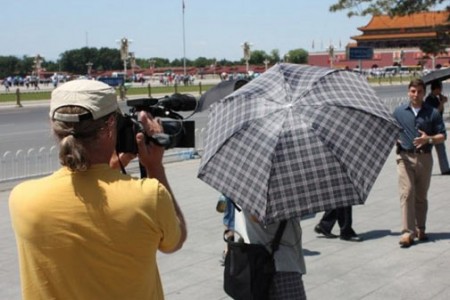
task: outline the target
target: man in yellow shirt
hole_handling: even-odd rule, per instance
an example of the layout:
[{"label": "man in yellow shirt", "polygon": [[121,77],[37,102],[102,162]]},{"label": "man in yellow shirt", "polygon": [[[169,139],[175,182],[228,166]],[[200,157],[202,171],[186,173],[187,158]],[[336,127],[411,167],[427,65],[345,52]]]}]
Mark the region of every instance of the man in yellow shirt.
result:
[{"label": "man in yellow shirt", "polygon": [[[139,150],[138,156],[141,163],[146,168],[148,178],[139,179],[123,174],[108,165],[114,154],[116,141],[116,118],[118,111],[117,99],[114,89],[100,82],[87,80],[75,80],[60,86],[52,92],[50,111],[53,132],[59,142],[61,168],[50,176],[21,183],[12,190],[9,201],[10,212],[18,246],[23,299],[164,299],[163,292],[156,261],[156,251],[171,253],[181,248],[187,236],[187,231],[183,215],[173,195],[167,180],[162,162],[163,148],[152,144],[146,145],[143,134],[139,133],[136,137]],[[147,135],[162,132],[161,124],[149,115],[141,113],[140,117]]]}]

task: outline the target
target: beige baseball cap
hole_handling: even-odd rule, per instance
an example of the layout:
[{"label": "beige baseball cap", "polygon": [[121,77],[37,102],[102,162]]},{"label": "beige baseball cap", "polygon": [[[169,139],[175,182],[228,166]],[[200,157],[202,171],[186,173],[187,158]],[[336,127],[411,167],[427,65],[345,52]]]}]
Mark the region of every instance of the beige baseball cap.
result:
[{"label": "beige baseball cap", "polygon": [[[66,122],[78,122],[90,119],[96,120],[111,113],[118,110],[117,96],[114,89],[108,85],[99,81],[93,80],[80,79],[67,82],[54,90],[51,95],[50,110],[49,115],[51,119]],[[84,108],[90,112],[79,115],[58,113],[58,109],[67,106],[78,106]]]}]

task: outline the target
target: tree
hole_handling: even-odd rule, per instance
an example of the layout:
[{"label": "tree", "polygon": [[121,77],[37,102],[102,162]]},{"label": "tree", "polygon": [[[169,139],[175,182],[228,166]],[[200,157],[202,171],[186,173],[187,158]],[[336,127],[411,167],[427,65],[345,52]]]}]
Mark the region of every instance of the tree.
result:
[{"label": "tree", "polygon": [[280,58],[280,54],[278,49],[273,49],[272,51],[271,49],[270,56],[269,60],[273,63],[276,63],[280,61],[281,60]]},{"label": "tree", "polygon": [[217,65],[220,66],[232,66],[233,64],[233,62],[226,59],[222,59],[218,61],[217,60]]},{"label": "tree", "polygon": [[20,71],[18,68],[19,64],[19,60],[17,57],[13,56],[0,56],[0,78],[4,78],[10,76],[16,75],[20,75]]},{"label": "tree", "polygon": [[250,64],[258,65],[262,65],[263,64],[265,59],[269,59],[270,58],[268,54],[265,51],[261,50],[255,50],[251,52],[251,53],[249,61]]},{"label": "tree", "polygon": [[106,70],[118,70],[123,68],[123,62],[120,57],[120,52],[118,49],[106,48],[99,48],[101,49],[84,47],[80,49],[75,49],[66,51],[60,55],[59,65],[63,71],[76,74],[86,74],[87,70],[87,63],[92,63],[93,70],[103,71]]},{"label": "tree", "polygon": [[[445,0],[406,0],[402,1],[394,0],[340,0],[328,8],[332,12],[346,10],[350,11],[346,14],[350,17],[355,16],[377,15],[384,14],[392,16],[398,16],[407,15],[419,12],[427,11],[439,4],[443,4]],[[447,10],[449,10],[450,6],[447,6]]]},{"label": "tree", "polygon": [[170,61],[168,59],[157,57],[152,57],[154,58],[150,58],[150,62],[151,60],[153,64],[154,62],[154,66],[155,68],[162,67],[166,67],[170,66]]},{"label": "tree", "polygon": [[212,60],[205,57],[198,57],[195,61],[194,59],[193,65],[198,68],[203,68],[211,65],[212,64]]},{"label": "tree", "polygon": [[[18,70],[19,68],[19,73],[21,76],[25,76],[32,73],[34,64],[34,57],[23,56],[21,60],[19,61]],[[45,62],[44,61],[43,67],[46,68]]]},{"label": "tree", "polygon": [[308,52],[305,50],[300,48],[298,49],[290,50],[288,53],[290,63],[302,64],[306,64],[308,60]]},{"label": "tree", "polygon": [[92,58],[93,68],[95,70],[101,71],[110,70],[117,70],[123,68],[123,62],[120,56],[120,49],[102,47],[98,51],[96,57]]}]

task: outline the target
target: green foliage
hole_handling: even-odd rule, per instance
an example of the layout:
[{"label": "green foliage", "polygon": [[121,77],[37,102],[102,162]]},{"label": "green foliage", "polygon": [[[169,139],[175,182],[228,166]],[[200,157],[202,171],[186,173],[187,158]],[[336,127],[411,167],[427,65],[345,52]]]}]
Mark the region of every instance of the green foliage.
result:
[{"label": "green foliage", "polygon": [[260,65],[264,64],[264,60],[268,59],[269,61],[270,59],[270,57],[265,51],[261,50],[255,50],[253,51],[252,51],[250,56],[249,63],[252,64],[256,65]]},{"label": "green foliage", "polygon": [[168,59],[156,57],[154,57],[149,59],[156,69],[157,68],[162,67],[166,67],[170,66],[170,61]]},{"label": "green foliage", "polygon": [[355,16],[377,15],[386,14],[391,16],[402,15],[406,15],[429,10],[435,6],[443,3],[447,0],[405,0],[401,1],[395,0],[340,0],[331,6],[330,6],[329,10],[333,12],[345,10],[349,12],[346,14],[350,17]]},{"label": "green foliage", "polygon": [[61,69],[67,72],[75,74],[87,74],[87,63],[92,63],[93,70],[115,70],[123,68],[123,63],[120,57],[120,51],[117,49],[104,48],[96,49],[98,48],[93,48],[83,47],[85,48],[70,50],[66,51],[60,55],[59,63],[61,67]]},{"label": "green foliage", "polygon": [[[68,50],[62,53],[57,61],[48,61],[44,59],[42,62],[42,68],[50,72],[66,72],[71,74],[82,75],[87,74],[88,67],[87,64],[92,62],[92,70],[100,72],[108,70],[123,70],[123,62],[121,59],[119,49],[109,48],[103,47],[99,49],[95,48],[83,47],[84,48]],[[29,75],[33,72],[34,58],[25,56],[21,59],[14,56],[0,56],[0,79],[10,76],[18,75],[23,76]],[[184,58],[178,58],[171,61],[169,59],[158,57],[150,58],[136,58],[136,64],[142,68],[148,68],[152,66],[156,68],[173,67],[180,67],[184,65]],[[186,59],[186,67],[207,68],[214,64],[217,66],[231,66],[246,63],[243,59],[235,61],[231,61],[224,58],[219,60],[215,58],[198,57],[194,60]],[[269,55],[263,50],[256,50],[252,51],[249,63],[255,65],[262,65],[267,58],[272,65],[280,61],[279,49],[272,49]]]},{"label": "green foliage", "polygon": [[225,59],[222,59],[218,61],[217,64],[219,66],[232,66],[233,64],[233,62]]},{"label": "green foliage", "polygon": [[306,64],[308,60],[308,53],[306,50],[302,49],[293,49],[295,50],[291,50],[288,52],[289,58],[289,62],[291,63],[302,64]]},{"label": "green foliage", "polygon": [[212,64],[214,60],[210,59],[208,59],[205,57],[199,57],[195,60],[194,60],[193,64],[195,67],[200,68],[208,67]]},{"label": "green foliage", "polygon": [[0,78],[4,78],[11,75],[20,75],[19,64],[19,60],[17,57],[11,56],[0,56]]},{"label": "green foliage", "polygon": [[271,49],[270,56],[269,60],[272,62],[270,63],[276,63],[280,61],[281,60],[280,58],[280,54],[278,49],[273,49],[272,51]]}]

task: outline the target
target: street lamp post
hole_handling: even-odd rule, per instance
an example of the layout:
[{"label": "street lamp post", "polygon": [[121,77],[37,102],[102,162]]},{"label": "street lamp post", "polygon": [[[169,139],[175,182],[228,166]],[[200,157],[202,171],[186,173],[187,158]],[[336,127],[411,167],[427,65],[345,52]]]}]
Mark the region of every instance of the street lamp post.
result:
[{"label": "street lamp post", "polygon": [[248,75],[249,69],[249,62],[251,55],[251,44],[248,42],[244,42],[242,45],[244,57],[244,59],[246,63],[246,71]]},{"label": "street lamp post", "polygon": [[150,59],[149,61],[149,65],[153,76],[156,61],[154,59]]},{"label": "street lamp post", "polygon": [[135,55],[134,52],[130,52],[129,54],[131,70],[132,74],[132,80],[134,80],[134,75],[135,75],[134,71],[136,63]]},{"label": "street lamp post", "polygon": [[329,59],[330,64],[330,68],[333,68],[334,60],[334,46],[332,45],[330,45],[328,49]]},{"label": "street lamp post", "polygon": [[43,59],[39,54],[37,54],[34,59],[34,71],[39,81],[41,66]]},{"label": "street lamp post", "polygon": [[129,45],[130,41],[126,38],[125,37],[120,40],[120,49],[121,59],[123,60],[124,64],[124,81],[126,80],[127,72],[127,61],[129,54]]},{"label": "street lamp post", "polygon": [[212,65],[213,71],[213,78],[215,78],[216,72],[216,68],[217,62],[214,58]]},{"label": "street lamp post", "polygon": [[265,66],[265,70],[266,72],[268,68],[268,64],[271,62],[266,58],[263,62]]},{"label": "street lamp post", "polygon": [[92,62],[88,62],[87,64],[86,62],[87,70],[87,74],[89,78],[91,77],[91,73],[93,64]]}]

